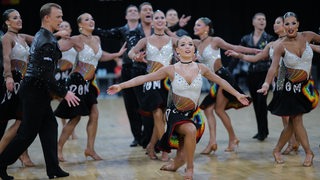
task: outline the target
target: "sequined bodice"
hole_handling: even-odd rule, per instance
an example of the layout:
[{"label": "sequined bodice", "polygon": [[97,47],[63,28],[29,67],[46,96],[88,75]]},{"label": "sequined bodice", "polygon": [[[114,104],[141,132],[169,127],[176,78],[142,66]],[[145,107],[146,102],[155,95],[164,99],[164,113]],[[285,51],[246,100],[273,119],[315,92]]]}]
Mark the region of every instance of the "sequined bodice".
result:
[{"label": "sequined bodice", "polygon": [[[171,83],[172,90],[173,94],[179,96],[183,98],[187,98],[191,100],[196,105],[197,105],[200,97],[202,84],[202,76],[200,70],[199,71],[198,75],[194,78],[190,84],[186,81],[184,77],[182,77],[179,73],[175,72],[173,81]],[[178,102],[174,102],[175,104]],[[175,98],[176,100],[178,99],[176,98]]]},{"label": "sequined bodice", "polygon": [[23,45],[17,42],[15,42],[15,44],[11,51],[10,55],[10,59],[13,60],[19,60],[23,61],[27,63],[30,53],[29,54],[29,49],[30,49],[28,45],[25,42],[25,45]]},{"label": "sequined bodice", "polygon": [[[273,56],[274,50],[272,46],[270,46],[269,51],[269,55],[270,59],[273,59]],[[282,62],[281,64],[283,58],[281,56],[280,59],[279,64],[281,67]]]},{"label": "sequined bodice", "polygon": [[202,54],[199,54],[198,61],[206,65],[206,66],[211,69],[210,70],[214,71],[213,67],[214,63],[216,60],[221,58],[220,52],[220,48],[215,50],[211,46],[211,44],[210,44],[203,50]]},{"label": "sequined bodice", "polygon": [[159,67],[154,67],[157,66],[168,66],[170,63],[172,59],[173,51],[172,41],[170,38],[170,41],[159,50],[157,47],[147,42],[146,53],[146,58],[148,61],[148,72],[152,72],[156,70],[154,69],[159,69]]},{"label": "sequined bodice", "polygon": [[102,50],[99,44],[99,49],[97,53],[95,54],[94,50],[89,46],[86,44],[84,44],[84,48],[79,52],[78,57],[79,61],[81,61],[85,63],[90,64],[94,66],[96,68],[97,65],[100,58],[101,58],[102,54]]},{"label": "sequined bodice", "polygon": [[270,59],[273,59],[273,56],[274,50],[272,46],[270,46],[269,51],[269,55]]},{"label": "sequined bodice", "polygon": [[71,63],[72,64],[74,64],[75,60],[76,60],[77,52],[73,47],[68,50],[63,52],[62,53],[62,57],[61,59],[65,60]]},{"label": "sequined bodice", "polygon": [[283,58],[284,63],[286,67],[293,69],[296,69],[305,71],[309,77],[310,72],[311,68],[313,55],[313,51],[310,46],[308,42],[306,42],[306,47],[304,51],[301,56],[302,57],[298,57],[296,54],[292,53],[285,48],[285,54]]}]

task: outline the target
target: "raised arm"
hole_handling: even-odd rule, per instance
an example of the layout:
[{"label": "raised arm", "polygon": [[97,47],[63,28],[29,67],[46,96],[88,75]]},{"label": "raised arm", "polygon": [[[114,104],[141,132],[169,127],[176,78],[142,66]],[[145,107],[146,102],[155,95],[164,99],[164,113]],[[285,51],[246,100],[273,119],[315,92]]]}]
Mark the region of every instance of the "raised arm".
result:
[{"label": "raised arm", "polygon": [[182,28],[187,25],[189,21],[191,18],[190,14],[189,16],[185,16],[184,13],[179,20],[179,22],[174,25],[169,27],[169,30],[172,31],[176,31],[181,28]]}]

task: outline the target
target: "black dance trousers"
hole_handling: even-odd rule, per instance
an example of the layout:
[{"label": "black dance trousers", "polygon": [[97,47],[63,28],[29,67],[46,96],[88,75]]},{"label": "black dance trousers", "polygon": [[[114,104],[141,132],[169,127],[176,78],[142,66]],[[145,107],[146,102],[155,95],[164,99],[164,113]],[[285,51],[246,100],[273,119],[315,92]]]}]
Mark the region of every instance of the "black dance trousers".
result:
[{"label": "black dance trousers", "polygon": [[263,95],[262,93],[258,93],[257,90],[261,88],[263,83],[264,83],[266,75],[267,75],[267,71],[264,71],[260,72],[249,72],[247,79],[248,86],[253,102],[254,109],[256,118],[258,131],[258,135],[261,137],[265,137],[269,134],[268,127],[268,120],[267,113],[268,115],[267,104],[267,95]]},{"label": "black dance trousers", "polygon": [[35,139],[38,134],[40,139],[41,144],[47,169],[47,173],[54,170],[59,167],[59,164],[57,156],[57,147],[58,125],[55,117],[52,110],[51,105],[51,98],[49,94],[47,89],[42,85],[37,84],[33,83],[23,83],[21,89],[19,92],[21,96],[22,102],[23,117],[22,122],[17,132],[17,134],[0,155],[0,166],[5,167],[9,165],[14,163],[19,157],[32,143]]},{"label": "black dance trousers", "polygon": [[[140,113],[139,113],[140,115],[143,127],[142,134],[141,138],[140,143],[141,146],[146,147],[150,140],[153,132],[154,121],[152,115],[150,116],[146,116]],[[133,66],[131,70],[131,74],[132,78],[136,77],[137,76],[146,74],[146,68],[142,66]],[[137,99],[139,106],[140,107],[142,103],[141,98],[143,95],[143,85],[138,85],[140,86],[133,87],[134,95],[135,98]],[[139,108],[138,108],[139,110],[141,109]]]},{"label": "black dance trousers", "polygon": [[[123,96],[125,106],[130,125],[131,131],[135,140],[139,141],[141,140],[142,132],[142,121],[141,116],[138,112],[139,104],[133,88],[126,88],[128,89],[124,89],[122,94]],[[126,64],[122,66],[121,77],[122,82],[129,80],[132,78],[131,70],[132,68],[132,64]]]}]

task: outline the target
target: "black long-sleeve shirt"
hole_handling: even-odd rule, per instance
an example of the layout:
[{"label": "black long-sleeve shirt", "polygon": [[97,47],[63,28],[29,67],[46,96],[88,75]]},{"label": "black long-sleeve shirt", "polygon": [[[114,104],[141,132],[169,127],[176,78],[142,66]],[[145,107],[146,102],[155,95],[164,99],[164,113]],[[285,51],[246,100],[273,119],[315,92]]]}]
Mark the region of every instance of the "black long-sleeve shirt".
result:
[{"label": "black long-sleeve shirt", "polygon": [[59,48],[57,40],[50,31],[42,27],[36,34],[30,48],[30,59],[28,63],[27,70],[25,77],[33,78],[40,81],[47,87],[49,91],[52,91],[59,96],[62,97],[66,96],[67,91],[66,87],[60,84],[55,80],[54,75],[55,70],[57,61],[61,58],[62,54]]}]

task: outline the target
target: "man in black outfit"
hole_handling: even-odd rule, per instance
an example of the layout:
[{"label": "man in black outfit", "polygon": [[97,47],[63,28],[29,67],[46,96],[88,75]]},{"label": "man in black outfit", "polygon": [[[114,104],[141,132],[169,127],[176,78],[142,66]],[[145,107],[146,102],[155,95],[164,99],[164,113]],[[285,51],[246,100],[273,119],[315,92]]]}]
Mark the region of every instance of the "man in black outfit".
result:
[{"label": "man in black outfit", "polygon": [[[145,34],[141,24],[139,22],[140,17],[139,16],[138,7],[134,5],[129,5],[126,9],[126,16],[127,24],[121,27],[112,28],[111,30],[98,28],[94,31],[94,33],[104,38],[120,40],[122,44],[125,40],[127,43],[127,51],[123,54],[122,61],[121,78],[121,82],[126,81],[136,76],[146,74],[146,67],[141,62],[141,66],[135,66],[135,70],[133,70],[133,65],[135,62],[128,57],[128,53],[131,48],[135,46],[138,41],[145,36]],[[153,124],[153,120],[149,118],[142,117],[139,113],[139,98],[136,94],[134,88],[138,91],[143,89],[139,86],[138,87],[125,89],[123,92],[123,97],[126,110],[130,125],[131,131],[133,135],[134,139],[130,145],[130,147],[134,147],[139,144],[145,147],[150,140],[152,134]],[[153,32],[153,28],[149,30]]]},{"label": "man in black outfit", "polygon": [[[79,99],[71,91],[67,91],[65,87],[58,84],[54,77],[54,71],[56,66],[57,60],[61,58],[61,52],[59,49],[57,41],[53,34],[53,31],[58,30],[59,26],[62,21],[62,9],[58,4],[52,3],[47,3],[41,7],[40,12],[41,22],[42,22],[40,30],[36,33],[30,49],[30,60],[29,60],[26,74],[22,82],[20,92],[22,102],[23,118],[17,134],[0,155],[0,177],[3,179],[13,179],[13,177],[8,175],[6,171],[8,165],[13,164],[24,151],[29,147],[39,133],[39,135],[45,159],[47,174],[49,178],[62,177],[69,176],[69,174],[60,168],[57,153],[57,145],[58,125],[51,107],[51,96],[50,91],[66,99],[69,105],[77,106]],[[4,75],[5,77],[12,76],[12,74],[10,73]]]},{"label": "man in black outfit", "polygon": [[[271,60],[259,61],[255,63],[250,63],[248,72],[247,77],[247,83],[253,102],[254,109],[256,117],[258,133],[252,137],[262,141],[267,137],[269,133],[268,128],[268,123],[267,112],[268,114],[267,105],[267,96],[257,92],[257,90],[261,88],[262,84],[263,84],[269,68],[271,64]],[[256,13],[253,17],[252,21],[252,25],[255,27],[253,32],[242,37],[240,45],[247,47],[253,48],[262,49],[271,41],[275,40],[273,36],[265,32],[266,22],[266,17],[264,13]]]}]

